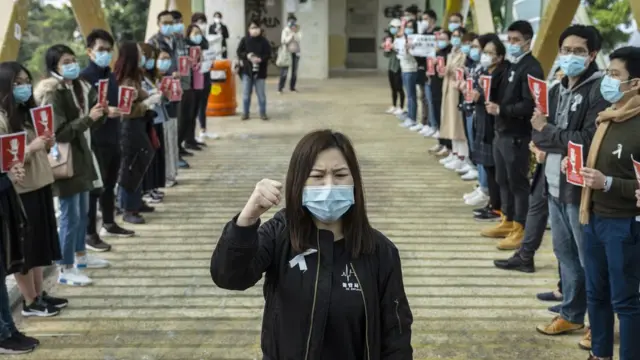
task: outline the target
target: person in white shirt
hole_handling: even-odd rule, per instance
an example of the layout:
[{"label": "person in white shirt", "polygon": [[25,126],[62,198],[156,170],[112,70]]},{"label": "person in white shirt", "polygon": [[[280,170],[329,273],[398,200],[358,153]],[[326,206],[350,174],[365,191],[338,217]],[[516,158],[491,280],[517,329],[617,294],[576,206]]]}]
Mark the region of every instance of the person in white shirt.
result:
[{"label": "person in white shirt", "polygon": [[296,18],[293,14],[290,14],[287,22],[287,26],[283,28],[281,35],[281,47],[285,48],[279,52],[278,57],[286,56],[290,56],[290,61],[287,62],[286,59],[278,59],[278,63],[287,64],[287,66],[280,66],[280,77],[278,90],[281,94],[286,83],[289,68],[291,68],[290,91],[297,92],[296,87],[297,73],[300,55],[300,45],[302,36],[299,25]]}]

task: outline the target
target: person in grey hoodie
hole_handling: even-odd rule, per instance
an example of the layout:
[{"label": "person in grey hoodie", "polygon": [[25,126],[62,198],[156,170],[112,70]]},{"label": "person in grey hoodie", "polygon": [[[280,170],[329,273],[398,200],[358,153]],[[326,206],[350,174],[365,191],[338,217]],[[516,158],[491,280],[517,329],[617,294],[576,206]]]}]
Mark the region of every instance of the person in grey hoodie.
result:
[{"label": "person in grey hoodie", "polygon": [[582,154],[585,160],[596,128],[595,119],[599,113],[610,105],[600,94],[600,84],[603,74],[597,67],[595,59],[600,49],[601,35],[593,26],[573,25],[564,31],[559,40],[560,65],[566,76],[549,92],[549,115],[548,119],[537,110],[531,121],[533,132],[532,139],[536,147],[546,153],[545,177],[547,185],[549,210],[552,226],[552,235],[554,252],[560,264],[562,283],[563,301],[560,308],[560,316],[554,318],[551,323],[538,326],[537,331],[547,335],[555,335],[572,332],[583,328],[587,305],[584,272],[582,230],[579,219],[580,200],[582,188],[568,183],[561,171],[561,161],[567,154],[569,141],[583,146]]}]

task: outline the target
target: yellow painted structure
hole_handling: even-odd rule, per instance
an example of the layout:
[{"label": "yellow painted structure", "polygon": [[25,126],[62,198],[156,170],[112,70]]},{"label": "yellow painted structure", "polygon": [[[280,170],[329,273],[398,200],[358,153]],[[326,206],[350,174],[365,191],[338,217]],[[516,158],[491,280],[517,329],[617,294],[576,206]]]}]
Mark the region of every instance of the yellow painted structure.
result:
[{"label": "yellow painted structure", "polygon": [[490,0],[471,0],[471,9],[473,9],[474,23],[476,33],[480,34],[493,33],[495,32],[495,28],[491,8]]},{"label": "yellow painted structure", "polygon": [[183,21],[185,25],[185,29],[191,22],[192,11],[191,4],[191,0],[170,0],[170,5],[169,10],[177,10],[181,13],[183,17]]},{"label": "yellow painted structure", "polygon": [[557,56],[558,50],[558,43],[561,33],[570,25],[577,10],[580,4],[580,0],[548,0],[548,1],[536,38],[533,53],[540,62],[546,76],[550,71]]},{"label": "yellow painted structure", "polygon": [[640,26],[640,1],[638,0],[631,0],[629,1],[632,12],[638,26],[639,28]]},{"label": "yellow painted structure", "polygon": [[462,7],[462,1],[460,0],[447,0],[445,12],[445,14],[443,18],[443,27],[445,30],[448,26],[448,23],[449,17],[453,14],[461,11]]},{"label": "yellow painted structure", "polygon": [[15,1],[8,1],[0,12],[0,61],[16,61],[20,47],[21,39],[26,30],[28,13],[28,8],[29,0],[19,0]]}]

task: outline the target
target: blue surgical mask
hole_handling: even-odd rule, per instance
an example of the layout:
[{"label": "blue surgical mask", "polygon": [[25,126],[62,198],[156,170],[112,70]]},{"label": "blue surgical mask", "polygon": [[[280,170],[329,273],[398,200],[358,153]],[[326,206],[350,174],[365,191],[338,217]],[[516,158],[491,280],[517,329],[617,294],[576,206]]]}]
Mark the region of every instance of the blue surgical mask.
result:
[{"label": "blue surgical mask", "polygon": [[145,64],[145,69],[150,70],[154,69],[155,65],[155,60],[153,59],[148,59]]},{"label": "blue surgical mask", "polygon": [[471,48],[469,52],[469,57],[475,62],[476,62],[480,61],[481,55],[481,53],[479,49],[477,48]]},{"label": "blue surgical mask", "polygon": [[294,27],[296,24],[296,22],[294,21],[289,21],[288,24],[289,27]]},{"label": "blue surgical mask", "polygon": [[174,33],[178,34],[179,33],[183,33],[184,31],[184,24],[180,23],[175,23],[177,24],[173,24],[172,28],[173,32]]},{"label": "blue surgical mask", "polygon": [[140,68],[144,67],[144,66],[146,63],[146,56],[142,55],[140,59],[139,66]]},{"label": "blue surgical mask", "polygon": [[412,35],[414,32],[412,28],[406,28],[404,31],[406,35]]},{"label": "blue surgical mask", "polygon": [[30,84],[23,84],[21,85],[17,85],[13,87],[13,96],[16,102],[20,103],[24,103],[30,99],[32,95],[32,85]]},{"label": "blue surgical mask", "polygon": [[334,222],[341,218],[351,207],[354,203],[354,185],[341,185],[339,186],[306,186],[303,190],[302,203],[315,218],[323,222]]},{"label": "blue surgical mask", "polygon": [[173,25],[169,24],[165,24],[160,27],[160,31],[163,35],[168,36],[172,34],[173,30]]},{"label": "blue surgical mask", "polygon": [[112,60],[113,55],[111,52],[105,51],[99,51],[94,53],[95,58],[94,63],[98,66],[102,68],[105,68],[109,66]]},{"label": "blue surgical mask", "polygon": [[438,40],[437,42],[437,46],[439,49],[443,49],[447,47],[448,46],[448,42],[445,40]]},{"label": "blue surgical mask", "polygon": [[389,29],[389,33],[392,35],[396,35],[398,30],[396,27],[392,27]]},{"label": "blue surgical mask", "polygon": [[162,59],[157,61],[157,69],[162,73],[166,73],[169,69],[171,67],[172,63],[171,59]]},{"label": "blue surgical mask", "polygon": [[460,47],[461,43],[461,38],[459,37],[453,37],[452,36],[451,41],[452,46],[456,47]]},{"label": "blue surgical mask", "polygon": [[471,49],[471,45],[465,44],[463,45],[461,45],[461,50],[463,54],[469,55]]},{"label": "blue surgical mask", "polygon": [[201,35],[197,34],[199,35],[194,35],[190,36],[190,41],[195,44],[199,44],[201,43],[203,38],[202,35]]},{"label": "blue surgical mask", "polygon": [[61,75],[64,79],[69,80],[74,80],[78,78],[80,73],[80,68],[78,62],[62,65],[62,71]]},{"label": "blue surgical mask", "polygon": [[518,57],[522,55],[523,53],[521,45],[517,44],[508,44],[507,47],[507,53],[512,56],[517,58]]},{"label": "blue surgical mask", "polygon": [[600,86],[600,90],[602,95],[605,100],[613,104],[617,103],[623,98],[625,93],[620,90],[620,87],[623,82],[617,79],[612,78],[611,76],[607,75],[602,80]]},{"label": "blue surgical mask", "polygon": [[560,59],[560,66],[562,70],[566,75],[570,77],[574,77],[578,76],[584,72],[586,68],[587,57],[583,56],[579,56],[571,54],[566,55],[561,55],[559,61]]},{"label": "blue surgical mask", "polygon": [[448,29],[451,33],[452,32],[458,29],[461,25],[458,23],[449,23],[448,25]]}]

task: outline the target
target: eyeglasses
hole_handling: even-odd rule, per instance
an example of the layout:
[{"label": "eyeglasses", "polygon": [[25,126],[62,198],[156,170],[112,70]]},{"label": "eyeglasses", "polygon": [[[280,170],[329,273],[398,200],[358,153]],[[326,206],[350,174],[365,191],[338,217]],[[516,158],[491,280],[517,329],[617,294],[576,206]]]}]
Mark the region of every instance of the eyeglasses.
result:
[{"label": "eyeglasses", "polygon": [[589,54],[588,50],[584,48],[579,48],[561,47],[559,51],[560,55],[567,55],[571,54],[579,56],[585,56]]}]

